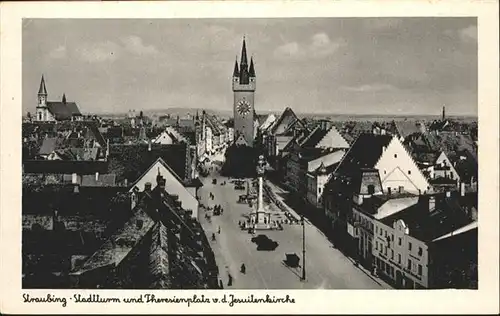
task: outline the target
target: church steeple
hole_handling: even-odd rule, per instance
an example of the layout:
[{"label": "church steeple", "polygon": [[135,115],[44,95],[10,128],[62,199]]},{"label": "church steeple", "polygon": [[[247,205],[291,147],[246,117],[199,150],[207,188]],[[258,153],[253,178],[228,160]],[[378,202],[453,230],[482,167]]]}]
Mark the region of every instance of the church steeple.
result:
[{"label": "church steeple", "polygon": [[66,104],[66,97],[64,92],[62,98],[62,103],[65,104]]},{"label": "church steeple", "polygon": [[44,79],[44,76],[42,75],[39,89],[38,94],[40,96],[42,95],[47,96],[47,92]]},{"label": "church steeple", "polygon": [[445,121],[446,117],[445,114],[445,106],[443,106],[442,111],[442,121]]},{"label": "church steeple", "polygon": [[255,72],[253,60],[253,58],[252,56],[250,63],[249,72],[249,76],[251,77],[255,77]]},{"label": "church steeple", "polygon": [[239,69],[237,60],[236,58],[233,72],[233,77],[238,77],[239,75]]}]

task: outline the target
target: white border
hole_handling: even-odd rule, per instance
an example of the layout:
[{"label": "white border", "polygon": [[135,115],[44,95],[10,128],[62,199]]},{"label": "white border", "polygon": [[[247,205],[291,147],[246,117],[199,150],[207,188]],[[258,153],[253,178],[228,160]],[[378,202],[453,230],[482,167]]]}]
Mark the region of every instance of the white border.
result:
[{"label": "white border", "polygon": [[[498,2],[494,0],[486,1],[380,1],[282,1],[158,2],[62,2],[0,3],[1,40],[0,44],[1,82],[0,142],[1,146],[0,221],[0,313],[54,313],[58,314],[79,313],[163,313],[277,313],[284,314],[307,313],[438,313],[462,314],[467,313],[498,313],[499,248],[498,221],[499,212],[498,195],[498,130],[499,88],[498,35]],[[242,296],[247,293],[280,295],[288,294],[296,299],[296,304],[241,304],[231,308],[221,304],[196,304],[188,308],[184,305],[116,304],[90,304],[80,305],[70,304],[65,308],[55,304],[23,304],[20,284],[21,266],[20,244],[21,222],[21,166],[20,162],[21,148],[21,18],[149,18],[302,17],[356,17],[379,16],[403,17],[416,16],[478,16],[479,68],[479,157],[480,163],[479,214],[479,291],[454,290],[432,291],[293,290],[279,291],[230,291]],[[126,293],[146,293],[150,291],[122,291],[98,291],[102,295],[114,293],[122,297]],[[180,291],[161,291],[162,295],[181,296],[192,292]],[[76,291],[63,290],[50,293],[69,296]],[[203,291],[198,294],[220,296],[220,291]],[[28,291],[44,293],[49,291]]]}]

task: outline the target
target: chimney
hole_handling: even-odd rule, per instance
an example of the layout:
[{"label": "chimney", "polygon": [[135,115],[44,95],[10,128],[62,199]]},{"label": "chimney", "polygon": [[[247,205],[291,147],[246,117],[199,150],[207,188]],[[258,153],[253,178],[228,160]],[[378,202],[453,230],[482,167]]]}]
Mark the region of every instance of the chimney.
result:
[{"label": "chimney", "polygon": [[461,197],[465,196],[465,184],[466,183],[462,182],[460,184],[460,196],[463,196]]},{"label": "chimney", "polygon": [[95,175],[95,181],[98,181],[99,179],[99,172],[96,172]]},{"label": "chimney", "polygon": [[145,188],[144,191],[149,193],[151,192],[152,184],[150,182],[146,182],[144,188]]},{"label": "chimney", "polygon": [[165,186],[166,182],[164,178],[162,176],[161,179],[158,181],[158,185],[159,187],[162,191],[165,190]]},{"label": "chimney", "polygon": [[436,203],[435,198],[434,196],[429,196],[429,212],[432,212],[435,208]]}]

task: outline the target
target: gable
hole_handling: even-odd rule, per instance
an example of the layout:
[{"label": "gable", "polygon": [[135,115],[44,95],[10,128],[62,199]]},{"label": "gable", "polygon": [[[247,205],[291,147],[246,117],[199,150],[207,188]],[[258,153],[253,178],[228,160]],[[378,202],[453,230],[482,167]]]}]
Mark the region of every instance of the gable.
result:
[{"label": "gable", "polygon": [[247,143],[243,135],[244,134],[240,134],[237,139],[235,143],[235,144],[239,146],[243,146],[247,145]]},{"label": "gable", "polygon": [[182,204],[182,208],[193,210],[194,213],[197,209],[198,202],[196,199],[184,185],[182,181],[160,157],[130,188],[129,192],[132,192],[133,188],[136,187],[142,192],[145,188],[145,184],[149,182],[154,188],[156,185],[156,179],[159,173],[165,180],[165,191],[172,195],[177,195]]},{"label": "gable", "polygon": [[326,134],[318,143],[315,148],[349,148],[349,145],[345,139],[340,134],[335,127],[332,127]]},{"label": "gable", "polygon": [[[407,192],[415,193],[428,191],[430,186],[426,178],[422,173],[413,159],[398,139],[394,137],[382,154],[378,162],[376,163],[375,168],[379,170],[381,180],[385,191],[390,187],[393,190],[399,186],[403,186]],[[398,167],[400,171],[394,172]],[[403,174],[405,177],[401,178]]]}]

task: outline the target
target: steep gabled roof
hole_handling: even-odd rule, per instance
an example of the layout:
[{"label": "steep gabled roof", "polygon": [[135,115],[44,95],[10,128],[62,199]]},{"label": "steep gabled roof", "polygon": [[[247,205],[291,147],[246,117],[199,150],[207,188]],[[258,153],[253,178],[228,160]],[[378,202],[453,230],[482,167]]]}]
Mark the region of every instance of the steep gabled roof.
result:
[{"label": "steep gabled roof", "polygon": [[336,172],[343,174],[348,174],[360,169],[361,168],[373,168],[383,153],[384,147],[387,147],[393,137],[389,135],[360,134],[343,159]]},{"label": "steep gabled roof", "polygon": [[289,127],[290,126],[297,121],[299,121],[298,117],[296,115],[293,110],[289,107],[287,107],[283,112],[281,115],[275,122],[271,128],[271,133],[275,135],[280,134],[281,134],[287,131]]},{"label": "steep gabled roof", "polygon": [[317,126],[308,136],[301,144],[301,147],[306,148],[315,148],[318,143],[326,134],[328,131]]},{"label": "steep gabled roof", "polygon": [[57,120],[69,120],[74,116],[81,116],[80,109],[79,111],[78,107],[75,102],[68,102],[64,103],[60,101],[50,101],[46,103],[49,110],[55,118]]},{"label": "steep gabled roof", "polygon": [[396,127],[396,131],[397,135],[406,139],[409,136],[417,134],[423,134],[423,131],[421,123],[417,121],[411,120],[406,120],[402,121],[394,122],[394,123]]},{"label": "steep gabled roof", "polygon": [[39,155],[47,155],[53,152],[57,147],[57,138],[55,137],[51,137],[43,139],[43,141],[39,151]]}]

